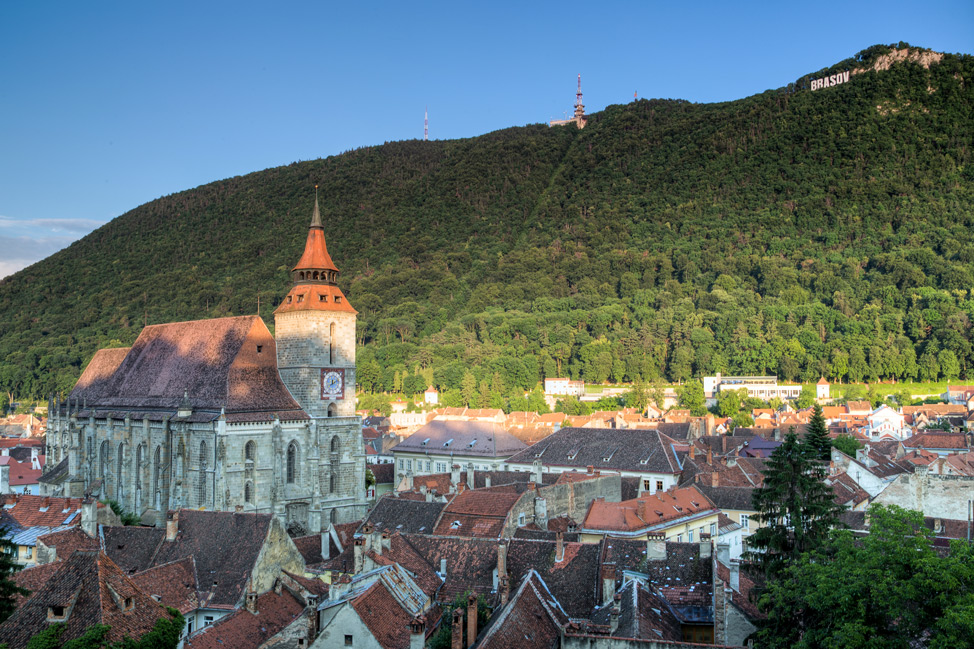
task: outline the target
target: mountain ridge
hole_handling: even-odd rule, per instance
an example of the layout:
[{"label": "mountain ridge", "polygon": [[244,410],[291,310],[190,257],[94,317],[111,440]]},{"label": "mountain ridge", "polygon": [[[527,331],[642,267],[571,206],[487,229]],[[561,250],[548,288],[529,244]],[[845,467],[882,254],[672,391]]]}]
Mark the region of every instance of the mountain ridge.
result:
[{"label": "mountain ridge", "polygon": [[[780,369],[783,357],[794,360],[799,374],[832,371],[832,350],[852,353],[840,324],[873,301],[880,287],[945,292],[951,303],[942,316],[973,315],[968,300],[949,293],[969,285],[974,255],[969,233],[972,168],[970,153],[971,56],[946,55],[926,68],[907,60],[881,72],[869,69],[846,84],[811,92],[798,86],[816,76],[808,74],[789,86],[731,102],[700,104],[669,100],[641,100],[593,113],[585,130],[529,124],[462,140],[392,142],[222,180],[153,200],[122,215],[61,252],[0,282],[0,384],[10,391],[37,395],[68,387],[98,345],[131,342],[147,316],[150,323],[256,311],[258,289],[265,320],[287,289],[287,271],[297,258],[311,212],[309,187],[320,182],[328,247],[343,274],[341,285],[360,315],[361,364],[378,364],[380,388],[422,370],[441,386],[458,390],[457,362],[485,381],[500,373],[504,390],[538,381],[549,365],[592,380],[614,371],[624,379],[683,378],[686,363],[675,363],[675,354],[690,355],[690,374],[727,368]],[[804,351],[788,357],[778,348],[752,359],[736,358],[734,349],[742,337],[773,346],[766,320],[777,321],[777,312],[756,309],[787,307],[828,330],[818,346],[792,334]],[[872,331],[872,341],[924,355],[932,334],[907,329],[911,297],[881,296],[894,322]],[[853,65],[864,69],[903,47],[874,46],[815,75]],[[508,321],[529,320],[526,332],[491,333],[496,310]],[[725,334],[720,307],[727,295],[743,314]],[[963,373],[971,364],[969,346],[949,343]],[[680,305],[696,323],[684,332],[672,313]],[[641,368],[635,349],[653,358],[654,368]],[[709,345],[716,359],[700,358],[699,348]],[[898,111],[881,115],[876,98]],[[603,311],[609,326],[587,322]],[[935,334],[939,354],[949,336]],[[748,335],[732,336],[742,321]]]}]

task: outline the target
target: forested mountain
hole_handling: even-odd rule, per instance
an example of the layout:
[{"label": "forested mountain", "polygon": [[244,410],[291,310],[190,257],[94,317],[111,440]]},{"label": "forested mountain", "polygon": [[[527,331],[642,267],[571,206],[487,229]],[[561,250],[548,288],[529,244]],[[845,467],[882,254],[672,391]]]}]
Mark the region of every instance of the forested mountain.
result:
[{"label": "forested mountain", "polygon": [[[645,99],[592,114],[585,129],[529,125],[462,140],[395,142],[219,181],[138,206],[66,249],[0,283],[0,387],[25,397],[68,389],[96,348],[132,343],[145,321],[154,323],[256,312],[272,325],[272,312],[289,287],[288,270],[301,254],[317,182],[330,253],[342,271],[340,284],[359,314],[359,378],[363,388],[420,390],[431,380],[442,390],[460,390],[465,380],[505,394],[532,386],[543,377],[567,374],[587,380],[681,380],[708,373],[779,374],[785,379],[974,378],[971,320],[974,315],[974,57],[935,54],[877,46],[778,90],[719,105]],[[809,80],[851,70],[849,82],[811,92]]]}]

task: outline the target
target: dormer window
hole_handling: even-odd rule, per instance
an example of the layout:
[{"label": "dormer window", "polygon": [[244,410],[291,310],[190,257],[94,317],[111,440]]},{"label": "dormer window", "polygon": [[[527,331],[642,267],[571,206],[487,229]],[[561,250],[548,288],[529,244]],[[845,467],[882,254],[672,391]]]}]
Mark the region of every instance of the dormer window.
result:
[{"label": "dormer window", "polygon": [[48,609],[48,619],[52,621],[64,621],[67,617],[67,608],[64,606],[57,605],[59,606],[50,606]]},{"label": "dormer window", "polygon": [[327,295],[323,294],[319,294],[319,298],[320,302],[327,302]]},{"label": "dormer window", "polygon": [[289,305],[292,301],[292,297],[293,296],[289,295],[287,297],[287,302]]},{"label": "dormer window", "polygon": [[341,296],[335,296],[334,298],[334,302],[337,303],[341,303]]},{"label": "dormer window", "polygon": [[297,302],[299,303],[303,302],[304,296],[303,294],[299,294],[297,297]]},{"label": "dormer window", "polygon": [[134,597],[128,597],[124,599],[123,606],[123,610],[126,611],[132,610],[134,607]]}]

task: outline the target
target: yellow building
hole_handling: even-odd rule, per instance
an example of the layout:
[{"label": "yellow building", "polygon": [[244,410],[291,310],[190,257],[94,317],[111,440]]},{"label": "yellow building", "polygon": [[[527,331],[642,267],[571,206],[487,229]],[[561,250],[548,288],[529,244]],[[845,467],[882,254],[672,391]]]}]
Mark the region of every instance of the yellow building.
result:
[{"label": "yellow building", "polygon": [[645,493],[635,499],[613,503],[600,499],[592,502],[579,532],[582,542],[598,543],[605,535],[636,540],[646,540],[650,534],[657,538],[662,535],[668,542],[698,542],[705,533],[716,538],[720,511],[715,505],[696,485],[653,494]]}]

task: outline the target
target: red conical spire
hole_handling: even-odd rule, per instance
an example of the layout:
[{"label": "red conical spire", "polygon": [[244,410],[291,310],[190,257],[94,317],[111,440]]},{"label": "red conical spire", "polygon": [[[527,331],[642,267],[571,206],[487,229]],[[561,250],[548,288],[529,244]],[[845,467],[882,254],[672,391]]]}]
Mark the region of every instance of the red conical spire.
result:
[{"label": "red conical spire", "polygon": [[318,282],[335,285],[339,271],[328,254],[319,208],[316,185],[316,195],[312,219],[307,238],[304,252],[297,264],[292,270],[292,279],[297,283]]}]

